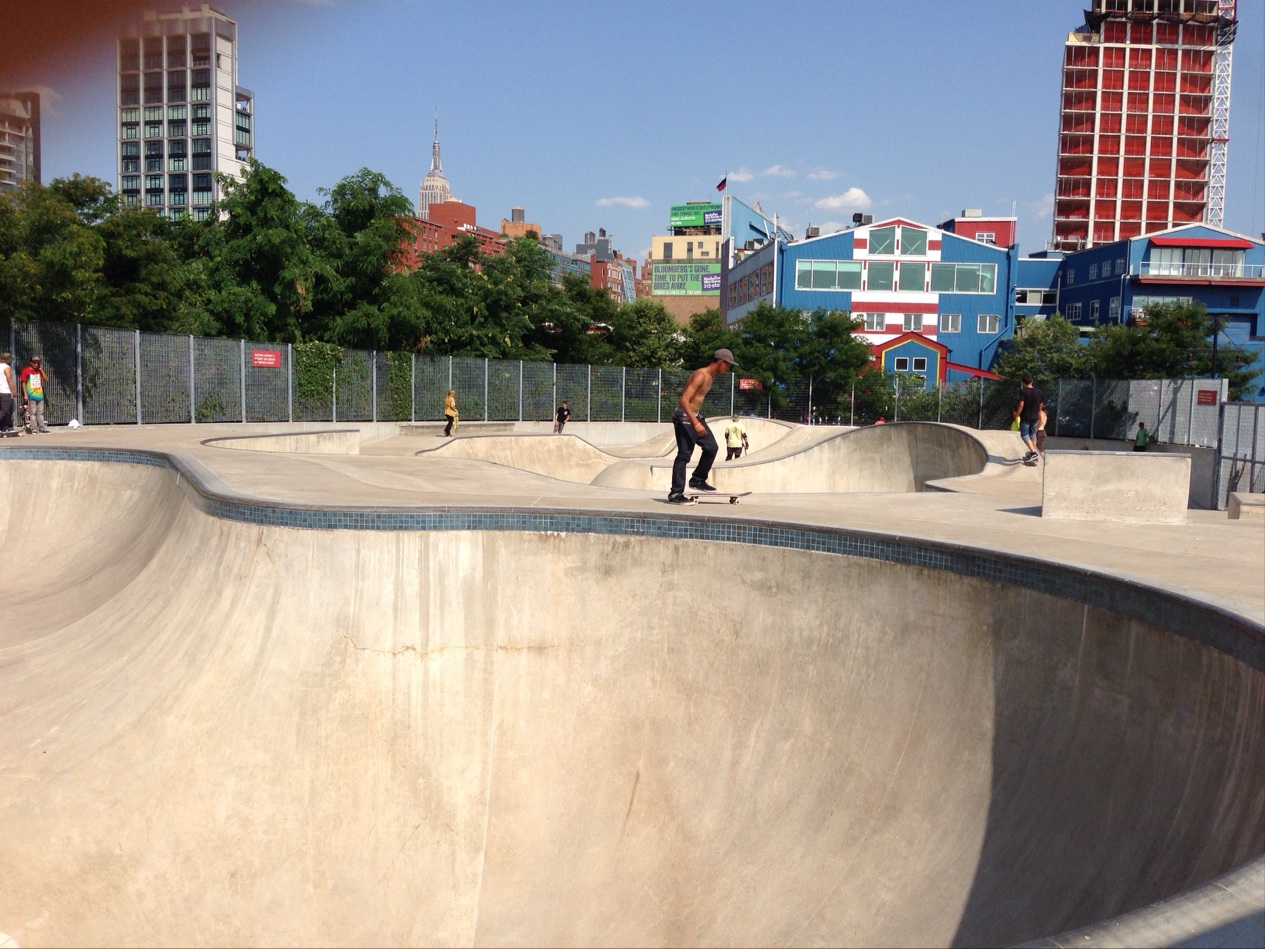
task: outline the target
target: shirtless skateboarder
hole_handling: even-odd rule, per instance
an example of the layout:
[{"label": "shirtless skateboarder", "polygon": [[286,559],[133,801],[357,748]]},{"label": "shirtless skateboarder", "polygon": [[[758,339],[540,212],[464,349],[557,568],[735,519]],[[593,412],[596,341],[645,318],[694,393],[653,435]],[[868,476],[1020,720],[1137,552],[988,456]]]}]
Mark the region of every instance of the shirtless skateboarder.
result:
[{"label": "shirtless skateboarder", "polygon": [[674,428],[678,450],[673,467],[672,487],[667,500],[671,503],[691,503],[685,494],[686,484],[686,471],[696,445],[702,448],[701,458],[689,481],[689,488],[694,491],[709,492],[717,490],[706,480],[718,451],[718,445],[704,417],[699,411],[715,379],[737,365],[731,350],[723,348],[715,351],[713,361],[708,365],[693,371],[689,377],[673,415]]}]

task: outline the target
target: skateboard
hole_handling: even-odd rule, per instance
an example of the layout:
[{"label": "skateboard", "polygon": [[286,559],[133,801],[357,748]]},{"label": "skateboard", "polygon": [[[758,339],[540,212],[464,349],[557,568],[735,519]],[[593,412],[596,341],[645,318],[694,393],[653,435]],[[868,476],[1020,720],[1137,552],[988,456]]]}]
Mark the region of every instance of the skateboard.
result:
[{"label": "skateboard", "polygon": [[686,492],[685,497],[692,503],[697,503],[700,501],[720,501],[727,498],[729,504],[738,504],[740,498],[750,495],[752,492],[748,491],[735,493],[718,491],[716,492]]},{"label": "skateboard", "polygon": [[1041,459],[1038,458],[1031,461],[1026,461],[1022,462],[1023,466],[1034,467],[1039,465]]}]

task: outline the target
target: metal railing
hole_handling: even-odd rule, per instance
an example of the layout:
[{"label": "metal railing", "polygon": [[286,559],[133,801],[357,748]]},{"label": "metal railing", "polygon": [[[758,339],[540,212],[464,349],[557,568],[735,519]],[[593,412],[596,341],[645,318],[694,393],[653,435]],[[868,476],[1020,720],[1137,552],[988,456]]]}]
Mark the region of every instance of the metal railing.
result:
[{"label": "metal railing", "polygon": [[[580,365],[346,350],[322,371],[296,370],[296,349],[290,345],[177,335],[57,323],[33,323],[7,329],[16,374],[29,356],[40,353],[48,376],[46,418],[54,425],[75,419],[86,425],[227,422],[441,420],[445,392],[454,388],[463,421],[550,420],[559,401],[567,399],[575,421],[670,421],[689,371]],[[927,388],[921,376],[866,374],[845,387],[810,378],[786,380],[768,389],[750,388],[737,372],[717,379],[702,409],[712,418],[737,413],[811,424],[868,425],[879,419],[948,422],[978,429],[1009,428],[1018,388],[1014,382],[979,380]],[[1039,383],[1046,394],[1049,435],[1129,440],[1143,421],[1157,441],[1215,448],[1228,384],[1223,380],[1064,380]]]}]

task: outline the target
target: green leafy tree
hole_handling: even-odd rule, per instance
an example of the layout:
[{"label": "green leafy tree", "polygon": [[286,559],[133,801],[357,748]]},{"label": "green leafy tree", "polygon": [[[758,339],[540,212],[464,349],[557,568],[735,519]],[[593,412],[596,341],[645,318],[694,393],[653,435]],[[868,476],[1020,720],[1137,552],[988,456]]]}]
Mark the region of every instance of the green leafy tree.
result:
[{"label": "green leafy tree", "polygon": [[740,343],[734,352],[739,361],[744,375],[758,378],[766,387],[776,384],[784,385],[800,375],[797,360],[810,331],[810,319],[799,310],[773,306],[761,302],[756,308],[745,316],[738,327]]},{"label": "green leafy tree", "polygon": [[97,214],[110,205],[109,186],[102,180],[76,177],[68,181],[58,180],[46,187],[29,181],[16,191],[0,195],[0,315],[19,324],[32,320],[94,323],[95,306],[103,291],[102,265],[105,251],[104,241],[94,226]]},{"label": "green leafy tree", "polygon": [[1060,316],[1056,315],[1040,321],[1030,319],[1023,322],[1015,337],[1003,345],[995,361],[994,371],[1008,380],[1019,380],[1026,373],[1039,380],[1076,379],[1088,376],[1090,359],[1087,347],[1081,343],[1078,327]]},{"label": "green leafy tree", "polygon": [[197,252],[207,284],[205,311],[218,335],[296,343],[304,338],[304,318],[311,312],[314,287],[320,274],[329,277],[329,271],[313,252],[307,235],[311,216],[286,187],[286,179],[276,171],[252,160],[243,180],[218,176],[225,195],[215,210],[225,217],[213,216],[200,231]]},{"label": "green leafy tree", "polygon": [[309,219],[310,243],[316,251],[316,323],[327,337],[349,346],[373,349],[414,349],[425,330],[415,285],[401,269],[402,250],[409,237],[407,222],[412,210],[409,200],[381,174],[364,168],[329,189],[320,189],[327,199],[324,209],[328,222]]},{"label": "green leafy tree", "polygon": [[615,325],[616,305],[607,292],[590,284],[588,280],[576,274],[565,274],[553,311],[536,322],[533,328],[533,339],[546,348],[555,362],[573,364],[609,365],[615,361],[617,354],[610,338]]},{"label": "green leafy tree", "polygon": [[869,344],[854,334],[863,324],[844,311],[826,311],[819,309],[809,316],[807,331],[796,354],[796,366],[802,378],[812,379],[812,400],[815,414],[820,418],[840,418],[846,416],[853,385],[858,375],[871,364]]},{"label": "green leafy tree", "polygon": [[725,324],[718,308],[711,308],[692,315],[684,332],[681,348],[682,365],[687,368],[696,368],[711,362],[715,351],[721,348],[727,348],[736,353],[741,347],[741,338],[738,332]]},{"label": "green leafy tree", "polygon": [[[1195,301],[1145,305],[1143,319],[1132,325],[1111,324],[1101,328],[1088,346],[1088,359],[1093,375],[1105,379],[1149,379],[1206,377],[1212,375],[1212,322],[1203,304]],[[1231,399],[1240,398],[1254,374],[1251,368],[1254,360],[1238,350],[1219,350],[1217,375],[1228,379]]]},{"label": "green leafy tree", "polygon": [[210,322],[199,302],[204,289],[197,270],[185,260],[179,234],[181,226],[147,210],[121,209],[106,217],[96,226],[105,246],[101,270],[103,287],[94,316],[99,325],[136,328],[152,332],[181,332],[204,334],[210,330]]},{"label": "green leafy tree", "polygon": [[681,343],[684,337],[676,320],[660,302],[643,297],[616,308],[610,342],[615,350],[615,363],[640,368],[675,368],[681,365]]}]

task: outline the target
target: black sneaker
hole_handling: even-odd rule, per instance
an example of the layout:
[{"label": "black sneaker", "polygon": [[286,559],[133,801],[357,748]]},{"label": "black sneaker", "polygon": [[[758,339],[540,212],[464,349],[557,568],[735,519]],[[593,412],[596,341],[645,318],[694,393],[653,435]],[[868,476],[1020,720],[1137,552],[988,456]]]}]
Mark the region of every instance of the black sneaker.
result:
[{"label": "black sneaker", "polygon": [[689,483],[689,488],[694,491],[703,492],[714,492],[718,489],[704,481],[693,481]]},{"label": "black sneaker", "polygon": [[683,493],[670,493],[667,499],[668,503],[677,504],[687,504],[692,502]]}]

